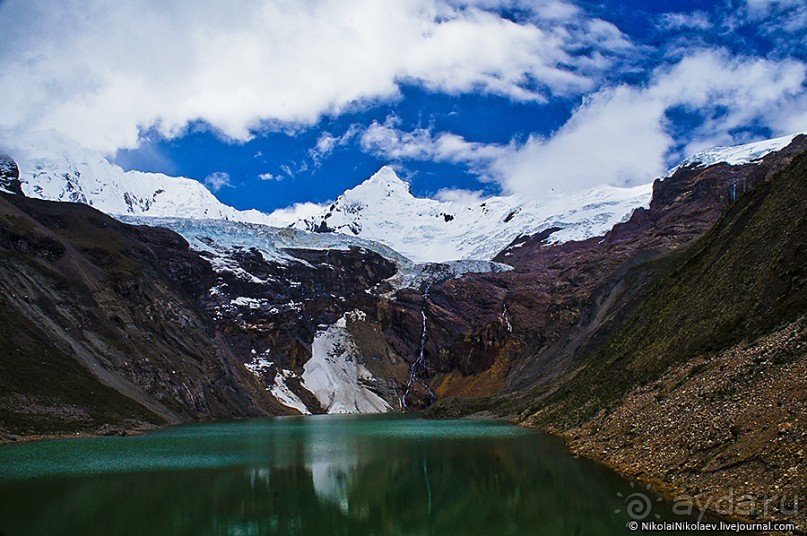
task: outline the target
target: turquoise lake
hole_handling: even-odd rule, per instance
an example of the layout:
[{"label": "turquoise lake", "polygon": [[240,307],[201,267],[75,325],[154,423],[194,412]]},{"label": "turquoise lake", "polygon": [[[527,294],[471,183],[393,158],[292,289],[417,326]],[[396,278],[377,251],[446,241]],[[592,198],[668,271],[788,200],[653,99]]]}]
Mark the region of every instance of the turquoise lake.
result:
[{"label": "turquoise lake", "polygon": [[[573,457],[556,437],[494,421],[463,420],[434,421],[399,415],[294,417],[192,425],[167,429],[140,436],[51,440],[0,447],[0,535],[248,535],[277,534],[316,535],[627,535],[626,497],[640,489],[609,470],[588,460]],[[646,493],[653,506],[652,515],[674,520],[669,505]]]}]

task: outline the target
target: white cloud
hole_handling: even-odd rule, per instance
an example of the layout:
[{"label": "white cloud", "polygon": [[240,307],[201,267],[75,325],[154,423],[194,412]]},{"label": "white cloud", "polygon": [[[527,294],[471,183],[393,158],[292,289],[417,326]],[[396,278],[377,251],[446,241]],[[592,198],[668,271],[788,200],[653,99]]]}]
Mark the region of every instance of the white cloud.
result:
[{"label": "white cloud", "polygon": [[337,144],[339,140],[328,132],[323,132],[318,139],[315,148],[311,152],[312,156],[315,155],[322,157],[329,155]]},{"label": "white cloud", "polygon": [[433,135],[430,129],[422,128],[407,132],[400,130],[396,127],[398,120],[393,116],[389,116],[383,124],[375,121],[363,131],[359,142],[364,150],[373,154],[396,160],[404,159],[443,162],[462,163],[478,166],[500,158],[509,152],[511,147],[467,141],[464,137],[448,132]]},{"label": "white cloud", "polygon": [[231,187],[230,177],[228,173],[224,172],[214,172],[206,177],[204,180],[204,184],[213,192],[218,192],[221,188],[226,187]]},{"label": "white cloud", "polygon": [[670,154],[674,142],[667,129],[666,111],[681,106],[705,115],[704,122],[687,134],[689,142],[684,151],[687,155],[706,147],[748,141],[736,132],[750,124],[766,125],[777,135],[805,129],[806,125],[796,128],[783,118],[780,109],[804,110],[802,102],[805,66],[795,61],[776,62],[758,59],[732,58],[718,52],[702,51],[685,58],[672,67],[657,70],[647,87],[619,87],[598,92],[581,106],[566,125],[548,139],[532,138],[511,156],[493,164],[506,191],[539,192],[549,188],[587,187],[597,184],[631,185],[649,181],[663,173],[670,162],[683,158],[684,154]]},{"label": "white cloud", "polygon": [[803,7],[803,0],[746,0],[746,4],[748,7],[749,11],[752,15],[765,16],[773,9],[778,8]]},{"label": "white cloud", "polygon": [[309,202],[295,204],[289,207],[278,209],[270,214],[270,221],[272,225],[279,227],[285,227],[302,219],[311,218],[322,214],[325,206],[331,203],[317,204]]},{"label": "white cloud", "polygon": [[702,11],[695,11],[690,13],[683,12],[667,13],[663,14],[660,19],[662,27],[669,30],[675,30],[690,29],[704,31],[712,29],[714,25],[710,19],[708,14]]},{"label": "white cloud", "polygon": [[294,177],[294,172],[289,165],[284,164],[280,166],[282,171],[286,176],[291,178]]},{"label": "white cloud", "polygon": [[[748,125],[766,126],[778,136],[807,129],[807,99],[804,92],[806,65],[793,60],[777,61],[732,57],[718,51],[699,51],[684,58],[674,65],[657,69],[647,84],[642,86],[620,86],[603,89],[586,98],[564,126],[547,138],[533,136],[524,144],[492,145],[472,142],[451,133],[432,133],[428,128],[405,132],[397,130],[393,120],[371,124],[361,138],[362,147],[367,151],[393,159],[433,160],[467,164],[474,171],[497,181],[505,193],[540,195],[551,189],[569,191],[601,184],[630,185],[648,182],[662,174],[670,163],[705,147],[745,142],[743,131]],[[667,112],[674,107],[681,107],[703,115],[703,121],[688,133],[685,154],[671,154],[675,141],[669,131]]]},{"label": "white cloud", "polygon": [[674,107],[681,106],[705,115],[705,121],[688,133],[689,144],[684,152],[688,154],[705,147],[747,141],[735,138],[735,130],[755,123],[771,128],[775,134],[792,133],[792,126],[783,120],[776,110],[796,106],[803,92],[805,65],[792,61],[777,62],[758,59],[732,58],[718,52],[702,51],[685,58],[672,67],[659,69],[646,87],[621,87],[601,91],[588,100],[558,132],[546,140],[532,139],[511,158],[495,163],[506,190],[515,191],[539,191],[547,187],[564,188],[571,184],[581,187],[602,183],[621,185],[648,182],[664,172],[671,157],[673,161],[685,155],[669,155],[674,142],[667,130],[666,112]]},{"label": "white cloud", "polygon": [[643,99],[640,91],[626,87],[619,87],[611,90],[599,92],[586,102],[556,134],[548,139],[532,138],[524,145],[507,157],[495,162],[494,168],[506,192],[540,194],[549,189],[573,190],[605,183],[621,185],[648,181],[663,168],[665,154],[672,141],[663,128],[661,120],[664,110],[663,104],[654,99]]},{"label": "white cloud", "polygon": [[345,133],[340,136],[335,136],[329,132],[322,132],[319,137],[314,147],[308,151],[315,164],[318,164],[322,159],[326,158],[338,147],[346,145],[362,132],[362,127],[357,124],[352,124]]},{"label": "white cloud", "polygon": [[271,173],[267,172],[258,175],[258,178],[263,181],[280,181],[284,178],[281,176],[275,175]]},{"label": "white cloud", "polygon": [[[4,21],[3,47],[0,51],[0,126],[36,130],[53,128],[92,148],[108,152],[137,145],[139,129],[152,127],[168,137],[181,134],[190,121],[206,121],[228,138],[247,140],[256,129],[311,125],[326,113],[338,113],[382,99],[398,98],[398,84],[405,82],[452,94],[478,91],[537,102],[551,95],[573,96],[589,89],[630,45],[615,25],[583,16],[581,11],[564,1],[350,0],[240,0],[233,2],[166,0],[137,0],[114,3],[104,0],[68,0],[56,3],[39,0],[7,0],[0,4],[0,20]],[[518,7],[531,13],[523,23],[513,22],[488,9],[504,6]]]},{"label": "white cloud", "polygon": [[482,191],[450,188],[442,188],[435,194],[434,198],[441,201],[456,202],[462,205],[465,205],[482,202],[487,196]]},{"label": "white cloud", "polygon": [[776,42],[783,41],[779,43],[782,48],[789,51],[793,48],[804,47],[804,34],[807,29],[807,4],[802,0],[743,0],[745,9],[741,9],[735,16],[729,18],[732,26],[741,26],[750,25],[758,32],[771,38]]}]

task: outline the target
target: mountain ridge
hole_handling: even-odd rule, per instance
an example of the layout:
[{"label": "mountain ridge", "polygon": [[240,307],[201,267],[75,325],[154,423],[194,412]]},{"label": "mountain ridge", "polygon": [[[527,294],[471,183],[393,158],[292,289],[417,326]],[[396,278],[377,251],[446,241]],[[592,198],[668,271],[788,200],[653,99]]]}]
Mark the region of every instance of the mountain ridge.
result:
[{"label": "mountain ridge", "polygon": [[[217,219],[281,227],[287,226],[314,232],[338,232],[379,242],[418,262],[441,262],[451,260],[490,260],[506,247],[537,233],[547,232],[547,242],[556,243],[602,235],[617,223],[627,220],[634,209],[646,206],[650,199],[651,183],[630,188],[604,186],[576,192],[558,193],[541,200],[528,200],[514,196],[495,196],[472,202],[445,201],[414,197],[406,181],[400,179],[392,167],[386,166],[358,185],[346,191],[317,215],[294,219],[280,211],[268,214],[255,210],[238,210],[222,203],[197,180],[154,173],[124,171],[99,154],[82,148],[67,137],[52,131],[30,135],[24,140],[15,140],[9,132],[0,133],[3,146],[15,147],[13,156],[18,165],[21,189],[26,195],[37,198],[86,203],[112,215]],[[794,135],[737,146],[715,148],[695,154],[664,175],[669,176],[679,168],[694,164],[708,165],[723,161],[733,165],[750,163],[787,145]]]}]

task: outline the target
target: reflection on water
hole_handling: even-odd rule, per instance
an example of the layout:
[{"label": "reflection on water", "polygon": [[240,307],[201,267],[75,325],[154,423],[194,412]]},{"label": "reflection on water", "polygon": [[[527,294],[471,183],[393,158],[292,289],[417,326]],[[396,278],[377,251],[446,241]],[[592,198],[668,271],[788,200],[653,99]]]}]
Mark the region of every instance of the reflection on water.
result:
[{"label": "reflection on water", "polygon": [[[368,534],[480,534],[625,534],[626,515],[613,513],[625,506],[617,493],[629,491],[628,483],[596,464],[570,456],[555,438],[498,423],[475,421],[427,421],[401,416],[347,417],[316,417],[269,419],[181,427],[137,437],[74,439],[0,447],[0,533],[7,536],[37,534]],[[669,506],[656,504],[653,512],[670,519]]]}]

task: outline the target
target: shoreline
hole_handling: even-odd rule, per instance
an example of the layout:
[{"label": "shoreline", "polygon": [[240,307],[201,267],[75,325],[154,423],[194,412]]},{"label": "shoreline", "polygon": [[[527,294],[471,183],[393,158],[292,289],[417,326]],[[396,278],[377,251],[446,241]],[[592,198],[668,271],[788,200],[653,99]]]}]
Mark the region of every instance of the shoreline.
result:
[{"label": "shoreline", "polygon": [[[692,497],[686,489],[665,480],[644,475],[648,468],[638,464],[616,463],[602,456],[597,455],[592,449],[593,445],[588,445],[569,434],[519,421],[511,417],[498,416],[491,412],[483,411],[460,417],[459,420],[495,420],[504,421],[513,426],[537,431],[561,439],[570,454],[585,458],[609,469],[623,478],[649,486],[651,491],[671,503],[683,496]],[[171,424],[149,427],[140,427],[129,429],[117,429],[100,432],[82,432],[59,434],[43,434],[17,435],[6,433],[0,434],[0,448],[10,445],[61,439],[71,439],[137,436],[195,422]],[[711,502],[693,504],[692,509],[704,515],[708,515],[727,522],[760,523],[768,521],[775,522],[792,522],[798,525],[797,521],[784,518],[759,517],[755,518],[738,515],[726,515],[706,506]],[[800,526],[796,532],[779,532],[770,534],[783,534],[802,535],[807,534]],[[228,418],[203,422],[212,423],[228,421]],[[717,490],[717,495],[725,495],[729,489]],[[443,418],[425,417],[429,420],[451,420]]]},{"label": "shoreline", "polygon": [[0,434],[0,448],[5,446],[28,443],[38,441],[42,441],[62,439],[77,439],[88,438],[111,437],[121,437],[136,436],[163,429],[174,426],[170,425],[155,426],[151,428],[116,429],[103,432],[80,432],[57,434],[38,434],[20,435],[9,433],[4,433]]},{"label": "shoreline", "polygon": [[[626,479],[649,486],[651,491],[671,503],[676,502],[676,498],[686,497],[695,498],[687,490],[667,481],[658,478],[648,477],[643,474],[647,469],[642,466],[615,463],[589,449],[580,441],[568,434],[518,421],[507,419],[510,424],[539,431],[563,440],[568,451],[574,455],[585,458],[611,470]],[[735,514],[727,515],[705,505],[711,505],[713,501],[699,502],[692,504],[693,511],[703,512],[700,516],[709,515],[727,522],[757,523],[774,522],[785,522],[797,524],[797,531],[764,533],[756,532],[744,532],[744,534],[757,534],[786,535],[800,536],[807,535],[805,528],[799,525],[796,519],[763,517],[753,518]],[[723,489],[716,492],[718,496],[725,496],[731,489]]]}]

